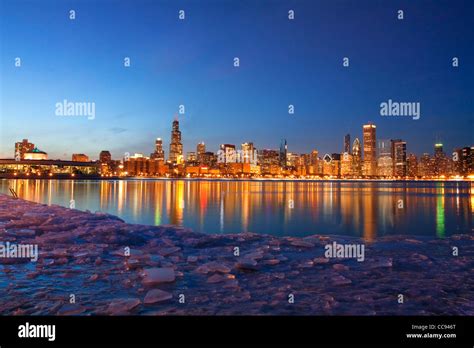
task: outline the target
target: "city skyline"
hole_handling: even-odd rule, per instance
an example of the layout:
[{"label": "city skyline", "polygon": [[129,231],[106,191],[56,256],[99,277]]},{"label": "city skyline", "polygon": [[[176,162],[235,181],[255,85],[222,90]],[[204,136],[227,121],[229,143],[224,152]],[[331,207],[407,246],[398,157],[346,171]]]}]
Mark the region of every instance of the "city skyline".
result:
[{"label": "city skyline", "polygon": [[[202,140],[211,150],[224,143],[240,144],[258,138],[258,148],[277,148],[281,139],[287,139],[293,152],[304,153],[316,148],[322,153],[342,152],[341,138],[346,134],[362,139],[360,125],[372,121],[384,130],[384,139],[404,138],[413,154],[431,153],[433,144],[442,142],[447,150],[474,143],[472,102],[473,50],[474,32],[464,30],[470,19],[467,9],[474,5],[465,1],[452,1],[442,13],[430,13],[434,4],[401,2],[400,7],[380,5],[373,1],[342,4],[323,2],[271,2],[267,5],[250,3],[245,6],[215,4],[208,10],[190,2],[182,3],[187,19],[178,20],[179,4],[126,2],[110,7],[108,2],[59,5],[52,0],[41,5],[51,7],[47,16],[36,16],[39,4],[7,1],[2,3],[5,19],[2,24],[3,44],[1,55],[2,97],[0,123],[0,158],[11,157],[11,143],[27,138],[38,144],[54,158],[68,158],[75,152],[90,154],[93,160],[104,147],[116,157],[131,151],[149,154],[150,140],[159,137],[169,144],[169,123],[178,113],[184,136],[183,145],[186,153]],[[389,100],[421,103],[421,117],[416,120],[404,117],[384,117],[380,115],[380,104]],[[55,116],[55,104],[67,100],[93,102],[96,109],[95,118]],[[68,17],[68,12],[73,6],[78,16],[73,22]],[[295,19],[291,22],[287,17],[289,7],[295,10]],[[399,7],[406,12],[402,22],[396,18]],[[403,49],[391,45],[391,41],[404,42]],[[452,57],[459,57],[459,66],[452,67]],[[123,67],[124,56],[130,58],[130,67]],[[234,67],[234,57],[240,57],[240,67]],[[348,67],[343,66],[343,57],[351,59]],[[21,58],[21,67],[15,67],[15,58]],[[48,41],[42,37],[43,30],[48,30]],[[288,112],[289,105],[294,105],[294,115]],[[184,114],[179,114],[181,104],[186,108]]]}]

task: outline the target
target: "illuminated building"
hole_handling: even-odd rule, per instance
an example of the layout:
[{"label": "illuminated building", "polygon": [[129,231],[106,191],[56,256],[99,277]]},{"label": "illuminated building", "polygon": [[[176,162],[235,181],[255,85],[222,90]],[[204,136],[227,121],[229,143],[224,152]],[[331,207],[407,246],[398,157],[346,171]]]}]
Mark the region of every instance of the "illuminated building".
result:
[{"label": "illuminated building", "polygon": [[344,153],[352,154],[351,153],[350,134],[346,134],[344,138]]},{"label": "illuminated building", "polygon": [[220,147],[218,158],[218,162],[221,163],[225,164],[230,163],[235,163],[236,161],[236,149],[235,145],[231,144],[221,144]]},{"label": "illuminated building", "polygon": [[374,124],[370,123],[363,126],[363,174],[368,176],[372,176],[376,175],[377,162],[376,159],[376,127]]},{"label": "illuminated building", "polygon": [[276,150],[265,149],[261,150],[258,150],[258,164],[260,165],[262,174],[269,174],[274,175],[280,173],[280,152]]},{"label": "illuminated building", "polygon": [[28,142],[28,139],[23,139],[22,142],[16,142],[15,145],[15,152],[14,157],[17,161],[18,160],[24,159],[24,155],[26,152],[30,152],[34,150],[35,146],[33,143]]},{"label": "illuminated building", "polygon": [[348,177],[352,175],[353,165],[353,157],[349,152],[345,152],[342,154],[341,163],[341,176],[346,177]]},{"label": "illuminated building", "polygon": [[155,151],[149,156],[153,159],[164,161],[165,159],[165,153],[163,149],[163,143],[161,138],[157,138],[155,141]]},{"label": "illuminated building", "polygon": [[309,158],[309,163],[307,171],[309,175],[316,175],[320,173],[319,170],[319,164],[318,151],[316,150],[314,150],[310,153]]},{"label": "illuminated building", "polygon": [[99,162],[103,163],[107,163],[111,162],[112,159],[111,154],[109,151],[104,150],[100,152],[99,157]]},{"label": "illuminated building", "polygon": [[407,159],[407,175],[410,177],[417,177],[418,175],[418,160],[415,154],[410,154]]},{"label": "illuminated building", "polygon": [[179,164],[183,163],[183,148],[181,136],[181,132],[179,129],[179,122],[176,118],[172,124],[171,140],[170,147],[169,157],[169,161],[174,164]]},{"label": "illuminated building", "polygon": [[358,138],[356,138],[353,143],[352,150],[352,175],[355,176],[359,176],[362,174],[361,169],[361,147],[360,142]]},{"label": "illuminated building", "polygon": [[89,161],[89,157],[87,155],[83,154],[72,154],[72,161],[79,162],[87,162]]},{"label": "illuminated building", "polygon": [[463,176],[474,174],[474,147],[463,147],[465,148],[456,149],[455,152],[456,157],[454,162],[455,172],[457,174]]},{"label": "illuminated building", "polygon": [[288,147],[286,139],[282,139],[281,141],[279,155],[279,162],[280,166],[284,168],[288,165],[287,160],[288,151]]},{"label": "illuminated building", "polygon": [[43,151],[42,151],[35,147],[33,150],[25,152],[23,156],[23,159],[26,160],[47,160],[47,153]]},{"label": "illuminated building", "polygon": [[195,163],[197,162],[197,157],[195,152],[187,152],[186,157],[186,162]]},{"label": "illuminated building", "polygon": [[217,162],[217,156],[212,152],[206,152],[201,155],[201,160],[200,164],[204,165],[210,168],[212,168],[216,166]]},{"label": "illuminated building", "polygon": [[378,175],[385,177],[391,177],[393,174],[393,160],[391,152],[391,144],[389,140],[381,140],[376,143],[378,144],[377,151],[378,149],[377,167]]},{"label": "illuminated building", "polygon": [[255,155],[255,148],[253,142],[246,142],[241,145],[242,153],[241,151],[240,157],[240,161],[243,163],[250,163],[254,165],[258,164],[257,163],[257,159]]},{"label": "illuminated building", "polygon": [[425,153],[421,156],[418,168],[418,174],[422,176],[429,177],[434,176],[435,171],[434,168],[434,158],[433,158],[427,153]]},{"label": "illuminated building", "polygon": [[203,156],[206,152],[206,147],[204,142],[199,142],[201,143],[198,143],[196,148],[197,160],[198,163],[203,164]]},{"label": "illuminated building", "polygon": [[446,175],[447,171],[447,158],[443,150],[443,144],[441,143],[437,143],[435,144],[434,153],[434,175],[438,176],[445,175]]},{"label": "illuminated building", "polygon": [[407,164],[406,147],[406,143],[400,139],[391,140],[391,150],[393,161],[393,175],[399,177],[405,177],[407,174]]}]

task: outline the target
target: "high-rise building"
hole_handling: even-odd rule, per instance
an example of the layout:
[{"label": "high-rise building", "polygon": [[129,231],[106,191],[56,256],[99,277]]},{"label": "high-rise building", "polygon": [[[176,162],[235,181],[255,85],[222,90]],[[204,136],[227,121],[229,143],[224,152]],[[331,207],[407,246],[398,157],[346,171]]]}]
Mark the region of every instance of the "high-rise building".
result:
[{"label": "high-rise building", "polygon": [[28,142],[28,139],[23,139],[22,142],[16,142],[15,145],[15,151],[14,158],[17,160],[23,160],[26,152],[30,152],[34,150],[36,146],[32,143]]},{"label": "high-rise building", "polygon": [[442,175],[446,175],[447,169],[447,158],[443,150],[443,144],[441,143],[436,143],[434,149],[434,175],[438,176]]},{"label": "high-rise building", "polygon": [[104,150],[100,152],[99,157],[99,162],[104,163],[110,163],[112,160],[111,153],[109,151],[105,150]]},{"label": "high-rise building", "polygon": [[353,143],[352,150],[352,175],[355,176],[360,176],[362,172],[361,163],[361,147],[360,142],[358,138],[356,138]]},{"label": "high-rise building", "polygon": [[455,173],[459,175],[465,176],[467,175],[474,174],[474,147],[464,147],[456,150],[455,149],[454,169]]},{"label": "high-rise building", "polygon": [[255,148],[253,142],[245,142],[247,143],[242,143],[241,146],[242,151],[240,155],[240,162],[244,163],[248,163],[255,164],[256,166],[257,160],[257,159],[255,155]]},{"label": "high-rise building", "polygon": [[181,132],[179,129],[179,122],[176,118],[172,124],[171,140],[170,147],[169,160],[170,162],[175,164],[179,164],[183,163],[183,148],[181,136]]},{"label": "high-rise building", "polygon": [[391,152],[391,144],[389,140],[378,140],[377,143],[377,154],[378,152],[377,165],[378,175],[385,177],[391,177],[393,174],[393,160]]},{"label": "high-rise building", "polygon": [[419,163],[418,171],[418,175],[425,176],[429,176],[427,177],[433,176],[435,171],[434,168],[434,158],[429,155],[428,153],[424,153],[421,157]]},{"label": "high-rise building", "polygon": [[258,150],[258,162],[261,167],[262,174],[279,174],[281,157],[280,156],[280,152],[276,150],[265,149],[261,150]]},{"label": "high-rise building", "polygon": [[192,163],[193,164],[197,162],[197,159],[196,152],[187,152],[186,157],[186,162],[190,163],[190,164]]},{"label": "high-rise building", "polygon": [[231,144],[221,144],[220,147],[220,151],[218,161],[220,163],[225,163],[223,164],[231,163],[235,163],[237,159],[236,156],[236,149],[235,145]]},{"label": "high-rise building", "polygon": [[155,142],[155,149],[153,153],[152,153],[150,157],[153,159],[164,161],[165,159],[165,153],[163,149],[163,143],[161,138],[157,138]]},{"label": "high-rise building", "polygon": [[400,139],[391,140],[391,151],[393,160],[393,164],[394,168],[393,175],[399,177],[405,177],[407,174],[407,162],[406,147],[406,143]]},{"label": "high-rise building", "polygon": [[352,154],[351,153],[350,134],[346,134],[344,138],[344,153]]},{"label": "high-rise building", "polygon": [[285,168],[287,165],[287,154],[288,148],[286,139],[282,139],[281,143],[280,144],[279,159],[279,163],[282,168]]},{"label": "high-rise building", "polygon": [[204,142],[199,142],[201,143],[198,143],[196,148],[197,158],[198,163],[202,164],[203,162],[203,156],[206,151],[206,147]]},{"label": "high-rise building", "polygon": [[376,151],[376,125],[370,123],[363,126],[363,174],[368,176],[372,176],[376,175],[377,164]]},{"label": "high-rise building", "polygon": [[409,155],[407,159],[407,175],[410,177],[417,177],[418,175],[418,160],[415,154],[409,154]]}]

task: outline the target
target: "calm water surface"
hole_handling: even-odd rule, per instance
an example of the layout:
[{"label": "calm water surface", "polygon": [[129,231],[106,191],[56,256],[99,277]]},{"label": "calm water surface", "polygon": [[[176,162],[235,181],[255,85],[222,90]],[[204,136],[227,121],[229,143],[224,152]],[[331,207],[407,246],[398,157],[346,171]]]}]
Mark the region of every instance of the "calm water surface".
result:
[{"label": "calm water surface", "polygon": [[463,182],[373,182],[241,181],[148,180],[122,180],[100,181],[72,180],[0,180],[0,192],[8,193],[8,187],[13,187],[21,198],[33,201],[69,207],[70,201],[74,200],[76,209],[105,212],[116,215],[128,222],[153,225],[170,224],[188,227],[200,232],[218,234],[225,233],[252,232],[291,236],[302,236],[314,234],[332,234],[362,236],[369,240],[381,235],[404,234],[440,237],[457,233],[473,233],[474,193],[473,183]]}]

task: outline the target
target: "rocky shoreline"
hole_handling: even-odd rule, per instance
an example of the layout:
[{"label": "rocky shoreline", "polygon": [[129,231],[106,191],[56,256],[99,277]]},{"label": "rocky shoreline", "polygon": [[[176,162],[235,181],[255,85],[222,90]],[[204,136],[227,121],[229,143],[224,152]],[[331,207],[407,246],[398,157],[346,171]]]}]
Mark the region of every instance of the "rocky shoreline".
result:
[{"label": "rocky shoreline", "polygon": [[[4,315],[474,315],[474,234],[455,235],[444,239],[427,239],[404,236],[379,237],[375,242],[367,243],[360,239],[342,236],[279,237],[249,233],[221,235],[205,235],[174,226],[151,226],[127,224],[117,217],[102,213],[94,213],[30,202],[0,194],[0,243],[37,245],[40,254],[36,262],[24,258],[0,257],[0,286],[2,293],[0,312]],[[362,263],[353,258],[325,258],[325,245],[334,242],[342,244],[357,243],[365,245],[365,258]],[[453,256],[453,247],[458,248],[459,256]]]}]

